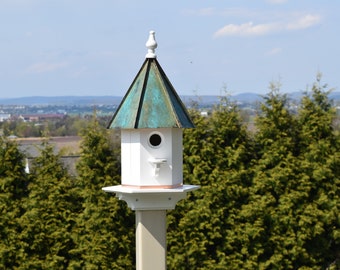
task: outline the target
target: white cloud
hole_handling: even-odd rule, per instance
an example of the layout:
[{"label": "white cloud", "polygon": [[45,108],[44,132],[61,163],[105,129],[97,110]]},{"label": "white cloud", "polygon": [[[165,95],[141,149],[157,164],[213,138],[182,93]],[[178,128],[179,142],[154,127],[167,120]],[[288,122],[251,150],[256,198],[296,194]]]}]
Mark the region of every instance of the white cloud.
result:
[{"label": "white cloud", "polygon": [[321,21],[321,17],[318,15],[314,15],[308,14],[304,16],[300,18],[299,18],[295,21],[291,22],[286,25],[286,29],[289,30],[294,30],[305,29],[313,26],[317,24]]},{"label": "white cloud", "polygon": [[68,64],[67,62],[51,63],[44,62],[40,62],[32,65],[27,68],[27,72],[30,73],[40,73],[51,72],[65,67],[69,65]]},{"label": "white cloud", "polygon": [[289,0],[267,0],[268,3],[273,4],[282,4],[287,2]]},{"label": "white cloud", "polygon": [[202,16],[206,16],[213,15],[215,11],[215,9],[213,8],[203,8],[205,9],[200,9],[198,14]]},{"label": "white cloud", "polygon": [[274,31],[279,27],[278,25],[274,23],[262,24],[254,25],[252,21],[247,23],[237,25],[235,24],[229,24],[220,29],[216,32],[215,31],[214,37],[231,36],[255,36],[264,35]]},{"label": "white cloud", "polygon": [[274,48],[273,48],[267,52],[265,53],[268,55],[274,55],[278,54],[282,52],[282,48],[278,47]]},{"label": "white cloud", "polygon": [[283,20],[275,22],[264,23],[260,24],[255,24],[252,22],[241,24],[228,24],[223,27],[215,32],[213,37],[217,38],[225,36],[259,36],[284,31],[288,31],[304,29],[311,27],[320,23],[321,19],[320,15],[314,15],[308,14],[306,15],[301,15],[296,18],[295,16],[287,20]]}]

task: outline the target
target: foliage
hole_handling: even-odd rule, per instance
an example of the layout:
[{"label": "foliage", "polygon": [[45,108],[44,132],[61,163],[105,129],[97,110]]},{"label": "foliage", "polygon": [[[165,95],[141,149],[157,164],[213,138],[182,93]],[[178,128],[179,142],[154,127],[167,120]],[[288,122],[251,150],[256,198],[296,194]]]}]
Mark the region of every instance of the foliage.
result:
[{"label": "foliage", "polygon": [[327,263],[333,261],[336,257],[339,261],[340,239],[340,231],[339,208],[340,194],[339,190],[340,184],[340,137],[335,135],[332,123],[335,116],[335,112],[328,97],[329,92],[326,85],[321,85],[321,78],[319,75],[311,90],[311,96],[307,93],[302,101],[302,105],[300,111],[300,119],[302,128],[301,133],[301,146],[300,167],[304,177],[300,184],[305,194],[304,206],[302,210],[304,212],[299,223],[301,229],[304,233],[305,247],[308,256],[312,258],[311,264],[326,267]]},{"label": "foliage", "polygon": [[241,126],[236,112],[231,105],[220,106],[207,118],[202,117],[197,113],[192,116],[197,128],[185,132],[184,168],[187,183],[202,185],[200,190],[189,195],[188,199],[179,203],[177,209],[169,214],[169,231],[168,235],[169,249],[168,263],[171,269],[327,269],[337,269],[339,265],[339,180],[340,158],[339,137],[332,131],[332,123],[334,112],[327,98],[328,91],[324,91],[318,79],[312,90],[312,95],[305,94],[297,116],[290,111],[287,96],[280,93],[278,84],[271,84],[269,93],[264,97],[255,123],[257,131],[252,141]]},{"label": "foliage", "polygon": [[61,162],[59,156],[55,154],[52,146],[45,141],[41,150],[40,156],[35,159],[31,172],[30,182],[28,187],[29,195],[25,204],[25,212],[20,221],[21,222],[22,230],[20,237],[25,244],[21,260],[21,269],[65,269],[72,257],[68,251],[73,248],[75,244],[72,238],[72,230],[75,223],[75,214],[77,211],[77,199],[75,186],[67,171]]},{"label": "foliage", "polygon": [[0,269],[9,269],[18,264],[18,254],[21,250],[21,244],[17,236],[20,232],[20,222],[19,220],[24,211],[23,202],[27,195],[27,184],[28,178],[25,172],[24,155],[19,151],[18,146],[15,142],[0,137]]},{"label": "foliage", "polygon": [[[77,116],[66,116],[59,119],[51,119],[38,122],[25,122],[21,120],[12,121],[4,122],[0,123],[0,126],[3,130],[5,136],[15,135],[21,138],[30,137],[43,137],[46,130],[48,130],[50,136],[74,136],[79,135],[81,131],[88,125],[89,121],[87,116],[83,117]],[[107,117],[100,117],[98,121],[103,125]]]},{"label": "foliage", "polygon": [[79,257],[70,265],[83,269],[132,269],[134,264],[134,238],[133,233],[134,221],[134,217],[124,202],[117,200],[112,194],[108,194],[102,191],[103,187],[112,185],[116,185],[120,183],[120,175],[119,148],[112,144],[108,137],[108,132],[101,127],[95,118],[86,130],[84,130],[81,148],[81,158],[77,166],[79,176],[76,183],[81,190],[81,198],[82,208],[77,220],[76,240],[77,246],[71,253]]},{"label": "foliage", "polygon": [[[311,89],[304,94],[297,111],[291,111],[290,101],[286,95],[280,93],[280,84],[271,83],[269,94],[264,96],[255,120],[255,133],[247,130],[237,106],[225,98],[206,116],[202,116],[196,107],[190,113],[197,128],[184,130],[184,183],[202,186],[199,190],[189,193],[186,200],[180,201],[175,210],[168,212],[168,269],[340,269],[340,220],[339,215],[340,187],[340,136],[334,129],[335,111],[328,97],[329,91],[319,75]],[[24,156],[14,142],[0,138],[0,269],[134,269],[135,254],[134,241],[134,215],[124,202],[102,191],[102,187],[120,184],[120,152],[116,134],[110,134],[96,117],[84,124],[78,122],[79,126],[85,126],[82,136],[81,155],[77,168],[77,177],[70,176],[52,146],[45,142],[39,156],[35,159],[30,175],[25,173]],[[56,127],[61,132],[66,129],[66,125]]]},{"label": "foliage", "polygon": [[187,200],[180,202],[174,211],[169,214],[169,221],[168,236],[169,248],[168,262],[171,269],[224,269],[226,262],[226,253],[230,247],[229,241],[235,218],[238,214],[240,208],[247,200],[250,175],[247,169],[252,156],[252,144],[247,135],[245,127],[243,127],[236,107],[226,99],[221,101],[221,105],[217,107],[209,118],[201,116],[195,111],[192,117],[197,129],[186,130],[184,138],[184,167],[185,183],[201,185],[201,189],[190,194]]}]

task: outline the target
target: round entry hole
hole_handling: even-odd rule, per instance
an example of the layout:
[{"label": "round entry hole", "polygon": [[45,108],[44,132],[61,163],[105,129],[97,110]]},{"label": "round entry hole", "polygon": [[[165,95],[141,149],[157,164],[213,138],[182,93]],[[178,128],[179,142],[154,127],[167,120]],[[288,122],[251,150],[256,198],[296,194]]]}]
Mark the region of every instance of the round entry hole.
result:
[{"label": "round entry hole", "polygon": [[156,147],[160,145],[162,141],[162,139],[160,135],[158,134],[152,134],[149,139],[150,145],[154,147]]}]

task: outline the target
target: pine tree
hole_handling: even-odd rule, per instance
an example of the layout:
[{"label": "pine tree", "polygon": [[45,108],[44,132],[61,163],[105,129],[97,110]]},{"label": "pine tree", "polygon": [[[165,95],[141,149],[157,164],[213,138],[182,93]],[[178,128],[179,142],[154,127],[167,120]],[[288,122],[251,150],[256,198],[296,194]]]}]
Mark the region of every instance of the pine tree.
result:
[{"label": "pine tree", "polygon": [[77,220],[77,248],[72,251],[79,259],[74,261],[73,266],[82,269],[133,269],[134,263],[134,216],[124,202],[120,201],[111,194],[106,193],[102,191],[102,187],[120,184],[120,173],[119,148],[108,139],[108,132],[100,127],[95,118],[88,127],[84,131],[81,147],[81,156],[80,161],[77,165],[77,169],[79,174],[78,180],[78,185],[81,190],[82,206],[82,210]]},{"label": "pine tree", "polygon": [[307,96],[303,98],[301,110],[296,118],[288,110],[286,97],[275,90],[270,92],[262,105],[262,113],[257,120],[257,132],[255,142],[257,146],[258,160],[253,164],[254,173],[253,184],[249,191],[249,201],[242,209],[237,219],[238,229],[234,231],[238,240],[235,244],[241,248],[237,254],[238,264],[234,264],[230,269],[248,269],[252,268],[267,269],[324,269],[338,260],[339,238],[338,202],[339,198],[339,145],[331,129],[331,107],[324,93],[320,92],[320,88],[317,83],[312,90],[312,99]]},{"label": "pine tree", "polygon": [[19,219],[24,212],[23,201],[27,195],[27,188],[28,178],[25,172],[24,162],[24,155],[19,149],[17,144],[0,136],[0,269],[12,269],[19,265],[19,253],[22,253],[22,244],[18,238],[18,234],[20,233],[20,223]]},{"label": "pine tree", "polygon": [[296,244],[296,238],[295,233],[290,226],[291,221],[294,217],[292,211],[297,194],[296,187],[300,177],[298,169],[298,154],[299,129],[296,119],[289,109],[287,96],[280,93],[279,84],[271,83],[270,91],[264,98],[260,106],[261,110],[256,120],[256,127],[257,131],[255,135],[256,153],[257,157],[252,166],[254,173],[250,190],[249,201],[243,207],[237,219],[238,226],[234,232],[236,236],[234,245],[239,247],[239,251],[235,253],[237,260],[232,269],[242,268],[247,269],[253,268],[268,269],[295,269],[294,258],[299,251],[294,248],[299,248]]},{"label": "pine tree", "polygon": [[234,219],[243,203],[247,200],[249,180],[247,167],[251,159],[251,142],[247,135],[245,127],[241,124],[240,115],[235,105],[230,103],[227,99],[223,99],[220,105],[214,109],[210,117],[202,117],[196,112],[193,119],[197,129],[186,130],[184,138],[184,176],[187,183],[201,185],[201,189],[189,194],[188,199],[182,201],[177,205],[176,210],[169,213],[169,227],[168,231],[169,253],[168,260],[171,269],[225,269],[228,253],[232,248],[229,244],[231,231],[234,223]]},{"label": "pine tree", "polygon": [[54,147],[46,141],[42,145],[40,156],[35,159],[31,171],[30,183],[28,187],[29,191],[29,195],[25,204],[26,212],[21,218],[22,231],[20,237],[26,244],[20,263],[20,269],[66,269],[72,257],[69,252],[74,246],[72,235],[73,226],[75,222],[75,214],[79,208],[74,183],[60,160],[59,155],[54,153]]},{"label": "pine tree", "polygon": [[325,268],[331,265],[340,268],[340,222],[339,218],[340,184],[340,137],[335,135],[332,122],[335,117],[335,111],[328,97],[330,91],[327,86],[321,84],[321,74],[318,74],[316,82],[314,83],[310,93],[307,92],[303,98],[301,108],[299,112],[299,117],[301,128],[301,169],[303,176],[299,185],[300,189],[303,190],[305,202],[296,214],[298,218],[298,224],[301,231],[299,239],[303,244],[303,249],[306,254],[305,260],[307,265],[313,265],[316,269]]},{"label": "pine tree", "polygon": [[[267,155],[272,158],[271,163],[264,165],[268,168],[276,165],[276,159],[280,161],[280,147],[284,155],[288,149],[294,156],[298,155],[299,148],[297,144],[299,139],[298,135],[299,131],[298,123],[292,112],[289,109],[289,100],[286,94],[281,94],[280,89],[281,83],[272,82],[269,87],[270,89],[269,93],[265,96],[263,101],[260,105],[260,110],[256,119],[256,127],[258,131],[255,138],[257,146],[256,152],[259,160],[260,158],[267,159],[262,155]],[[273,152],[269,150],[273,148]],[[277,153],[274,152],[279,149]]]}]

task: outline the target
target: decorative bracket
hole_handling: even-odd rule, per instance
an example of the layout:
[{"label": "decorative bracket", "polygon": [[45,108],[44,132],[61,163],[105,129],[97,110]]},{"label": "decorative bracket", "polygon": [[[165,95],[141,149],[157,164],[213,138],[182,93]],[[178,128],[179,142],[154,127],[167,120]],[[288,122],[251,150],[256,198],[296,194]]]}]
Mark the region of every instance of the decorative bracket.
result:
[{"label": "decorative bracket", "polygon": [[167,163],[167,159],[161,158],[151,158],[147,160],[149,161],[149,162],[154,165],[154,174],[153,172],[154,177],[158,177],[159,175],[160,168],[161,164],[163,164]]}]

